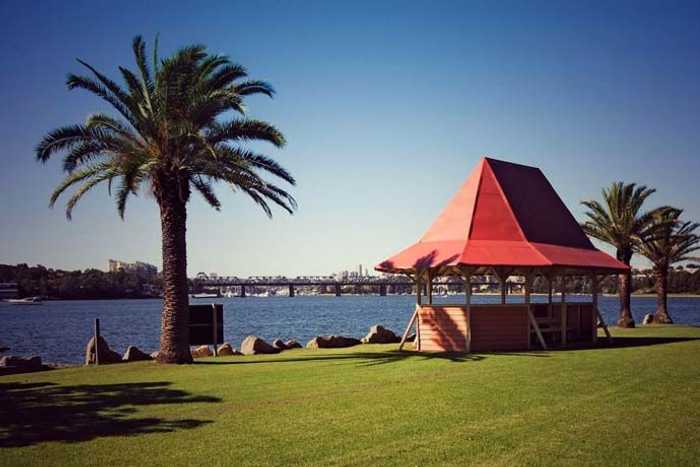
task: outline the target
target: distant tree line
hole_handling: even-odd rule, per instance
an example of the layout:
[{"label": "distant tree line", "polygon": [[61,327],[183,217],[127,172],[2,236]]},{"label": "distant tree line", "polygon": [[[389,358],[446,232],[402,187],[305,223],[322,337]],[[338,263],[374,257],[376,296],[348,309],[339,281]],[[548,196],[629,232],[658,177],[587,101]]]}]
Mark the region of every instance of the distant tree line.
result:
[{"label": "distant tree line", "polygon": [[30,266],[26,264],[8,265],[0,264],[0,282],[17,282],[20,297],[33,296],[62,299],[107,299],[130,298],[145,298],[158,296],[162,286],[160,277],[147,278],[138,274],[123,271],[113,272],[105,272],[95,269],[90,269],[70,271],[48,268],[42,265]]},{"label": "distant tree line", "polygon": [[[697,267],[691,264],[684,267],[670,268],[668,274],[668,293],[677,293],[700,294],[700,274]],[[656,276],[652,269],[632,270],[632,291],[637,294],[642,293],[655,294]],[[567,293],[590,293],[590,279],[584,276],[572,276],[567,279]],[[619,281],[616,276],[611,275],[606,277],[599,285],[601,293],[612,294],[617,294]],[[538,276],[533,283],[533,290],[537,293],[546,293],[549,288],[546,279]]]}]

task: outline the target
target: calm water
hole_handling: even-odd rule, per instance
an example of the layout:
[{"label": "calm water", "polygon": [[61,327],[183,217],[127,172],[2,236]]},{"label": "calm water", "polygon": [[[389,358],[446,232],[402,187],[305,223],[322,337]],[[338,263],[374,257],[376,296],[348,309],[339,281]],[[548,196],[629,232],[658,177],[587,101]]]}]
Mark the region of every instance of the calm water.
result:
[{"label": "calm water", "polygon": [[[82,363],[85,346],[91,335],[94,318],[100,318],[102,333],[112,348],[122,354],[128,345],[135,345],[148,352],[158,349],[161,300],[111,300],[107,301],[67,301],[47,302],[38,306],[17,306],[0,303],[0,346],[10,346],[10,354],[19,355],[38,354],[45,362],[66,363]],[[414,307],[414,296],[380,296],[304,297],[298,296],[293,298],[283,297],[258,298],[254,297],[192,300],[193,303],[224,303],[224,338],[237,348],[245,336],[253,334],[268,340],[294,338],[304,344],[316,335],[339,334],[362,337],[372,324],[382,324],[398,333],[403,330]],[[669,302],[671,315],[677,323],[700,325],[700,298],[670,298]],[[655,309],[655,298],[632,298],[633,314],[638,323],[644,315]],[[616,297],[600,297],[600,310],[609,324],[615,321],[618,304]],[[435,298],[435,303],[461,303],[463,298],[459,296]],[[500,298],[493,296],[474,296],[474,302],[497,302]],[[570,300],[589,300],[588,296],[572,296]],[[545,297],[532,297],[536,301],[543,301]],[[523,300],[519,297],[513,297],[515,303]]]}]

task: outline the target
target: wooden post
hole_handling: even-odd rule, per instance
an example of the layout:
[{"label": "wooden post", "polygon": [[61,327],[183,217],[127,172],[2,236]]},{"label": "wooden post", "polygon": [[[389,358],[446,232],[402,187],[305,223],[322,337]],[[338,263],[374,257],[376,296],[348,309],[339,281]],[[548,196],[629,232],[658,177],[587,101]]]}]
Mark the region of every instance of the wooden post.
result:
[{"label": "wooden post", "polygon": [[213,320],[213,348],[214,356],[218,357],[218,351],[217,346],[218,342],[218,316],[216,306],[215,304],[212,304]]},{"label": "wooden post", "polygon": [[506,302],[507,288],[506,280],[508,279],[505,277],[500,277],[501,293],[501,304],[505,304]]},{"label": "wooden post", "polygon": [[534,274],[531,272],[527,272],[525,276],[524,291],[524,299],[526,304],[530,304],[531,302],[531,292]]},{"label": "wooden post", "polygon": [[95,355],[95,365],[99,365],[100,360],[99,356],[100,350],[100,344],[99,346],[100,338],[100,321],[97,317],[94,321],[94,333]]},{"label": "wooden post", "polygon": [[430,269],[428,269],[427,272],[427,293],[428,303],[429,305],[433,303],[433,280],[432,273]]},{"label": "wooden post", "polygon": [[472,273],[471,269],[466,269],[465,267],[462,271],[464,277],[465,285],[465,300],[466,304],[467,326],[465,340],[466,342],[465,349],[468,354],[471,350],[471,300],[472,288],[471,277]]},{"label": "wooden post", "polygon": [[592,310],[592,343],[595,345],[597,342],[597,337],[598,319],[597,315],[598,301],[598,277],[596,274],[592,274],[590,279],[591,279]]},{"label": "wooden post", "polygon": [[568,320],[567,305],[565,300],[566,294],[566,276],[562,274],[561,279],[561,311],[561,342],[562,346],[567,346],[568,328]]}]

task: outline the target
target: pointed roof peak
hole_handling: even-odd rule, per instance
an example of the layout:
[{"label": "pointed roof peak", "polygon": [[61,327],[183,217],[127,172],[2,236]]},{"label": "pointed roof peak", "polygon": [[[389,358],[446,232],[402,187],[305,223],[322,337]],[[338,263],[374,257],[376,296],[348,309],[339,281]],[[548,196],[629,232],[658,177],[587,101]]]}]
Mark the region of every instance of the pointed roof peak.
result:
[{"label": "pointed roof peak", "polygon": [[492,266],[500,265],[536,267],[541,266],[595,267],[619,270],[627,267],[595,248],[539,168],[497,159],[484,155],[467,179],[416,245],[408,249],[379,266],[379,270],[392,270],[385,263],[397,264],[400,260],[403,269],[425,267],[426,260],[429,264]]}]

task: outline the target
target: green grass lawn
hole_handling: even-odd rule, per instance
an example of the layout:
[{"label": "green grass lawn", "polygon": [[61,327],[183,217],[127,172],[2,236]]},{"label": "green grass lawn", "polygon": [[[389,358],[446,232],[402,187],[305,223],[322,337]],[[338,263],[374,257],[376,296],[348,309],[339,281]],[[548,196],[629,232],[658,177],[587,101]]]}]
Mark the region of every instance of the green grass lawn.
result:
[{"label": "green grass lawn", "polygon": [[273,356],[210,358],[189,366],[162,366],[149,362],[87,368],[74,368],[0,378],[0,465],[287,465],[291,464],[358,465],[478,464],[483,465],[697,465],[700,461],[700,327],[652,327],[633,330],[615,330],[617,347],[580,350],[449,356],[395,352],[396,345],[364,345],[349,349],[318,351],[296,350]]}]

